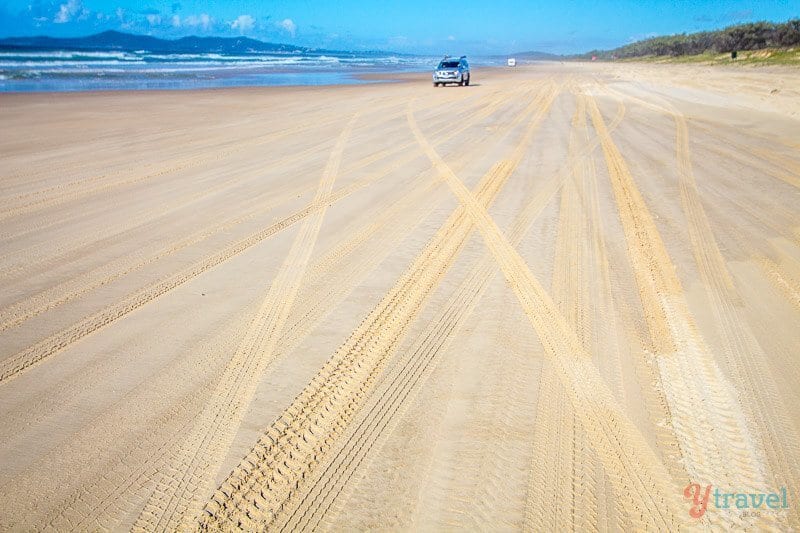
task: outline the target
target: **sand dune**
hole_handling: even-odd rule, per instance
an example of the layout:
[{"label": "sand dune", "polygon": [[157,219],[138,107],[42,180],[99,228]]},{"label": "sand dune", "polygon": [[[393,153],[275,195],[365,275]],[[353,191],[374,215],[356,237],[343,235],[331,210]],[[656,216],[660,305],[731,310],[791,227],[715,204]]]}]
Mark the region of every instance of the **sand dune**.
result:
[{"label": "sand dune", "polygon": [[[792,529],[800,526],[800,409],[800,207],[800,75],[789,71],[672,66],[545,64],[475,72],[471,87],[433,88],[425,75],[404,76],[397,83],[339,87],[42,95],[0,95],[0,206],[0,529],[20,530],[323,529],[630,530],[707,526]],[[724,493],[788,494],[786,508],[721,508],[712,498],[701,518],[691,517],[693,483]]]}]

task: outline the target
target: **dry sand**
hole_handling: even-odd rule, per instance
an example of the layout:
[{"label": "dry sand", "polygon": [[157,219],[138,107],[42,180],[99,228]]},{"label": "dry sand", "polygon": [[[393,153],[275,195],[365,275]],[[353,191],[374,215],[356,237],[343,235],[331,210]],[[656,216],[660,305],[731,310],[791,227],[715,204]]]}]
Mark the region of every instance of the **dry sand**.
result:
[{"label": "dry sand", "polygon": [[[800,74],[791,71],[672,66],[545,64],[505,70],[476,70],[469,88],[433,88],[426,74],[395,83],[345,87],[236,89],[178,92],[0,95],[0,530],[172,530],[180,527],[222,529],[442,530],[676,529],[679,525],[800,528],[800,172]],[[729,493],[788,492],[788,508],[751,513],[709,505],[703,518],[691,518],[684,488],[691,482]]]}]

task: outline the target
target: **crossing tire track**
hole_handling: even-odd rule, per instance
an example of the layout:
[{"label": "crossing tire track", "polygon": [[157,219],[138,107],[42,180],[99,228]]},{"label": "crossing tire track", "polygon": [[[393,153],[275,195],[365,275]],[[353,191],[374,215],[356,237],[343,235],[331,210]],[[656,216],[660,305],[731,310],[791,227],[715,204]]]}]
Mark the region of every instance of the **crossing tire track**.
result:
[{"label": "crossing tire track", "polygon": [[205,508],[205,516],[201,517],[201,528],[213,529],[229,527],[259,528],[268,527],[282,510],[284,504],[300,486],[303,480],[349,422],[399,340],[418,313],[425,300],[459,252],[469,232],[469,226],[463,213],[457,211],[440,230],[411,267],[295,400],[271,427],[217,491]]},{"label": "crossing tire track", "polygon": [[409,113],[409,122],[421,145],[475,223],[538,334],[546,353],[556,368],[596,452],[612,479],[615,491],[624,499],[627,507],[642,523],[667,527],[676,523],[679,507],[674,488],[670,484],[664,467],[648,446],[641,434],[623,412],[565,320],[557,311],[553,302],[533,276],[524,261],[509,243],[494,222],[421,134]]},{"label": "crossing tire track", "polygon": [[[282,529],[316,529],[322,519],[331,520],[331,509],[347,500],[344,494],[355,473],[376,446],[405,410],[419,388],[436,365],[436,357],[445,350],[479,302],[492,276],[497,271],[489,256],[485,256],[473,268],[450,300],[417,338],[413,346],[394,363],[381,378],[375,393],[369,399],[331,455],[308,484],[310,488],[277,525]],[[555,191],[550,185],[532,199],[520,215],[513,233],[518,241]],[[542,102],[533,102],[536,113],[529,126],[529,130],[536,129],[552,103],[553,95],[549,94]],[[510,175],[520,163],[518,159],[510,161],[503,172]]]},{"label": "crossing tire track", "polygon": [[[362,228],[346,233],[351,236],[335,246],[309,267],[308,282],[302,287],[290,321],[279,343],[283,353],[289,353],[313,328],[325,314],[329,313],[353,287],[355,283],[378,265],[389,253],[393,244],[423,219],[436,206],[435,201],[427,207],[426,200],[441,183],[433,181],[424,175],[412,187],[408,194],[388,207],[381,205],[376,211],[356,221]],[[57,403],[66,402],[83,391],[104,372],[112,372],[124,362],[120,359],[115,365],[109,366],[109,362],[105,359],[83,369],[73,378],[49,388],[41,395],[26,402],[22,411],[9,410],[3,418],[9,431],[24,424],[35,424],[52,411]],[[381,237],[375,241],[380,245],[370,247],[370,253],[364,253],[356,260],[351,259],[357,249],[366,245],[376,234]],[[422,215],[414,209],[425,205]],[[347,268],[342,268],[345,259],[349,259]],[[0,441],[4,433],[0,431]]]},{"label": "crossing tire track", "polygon": [[[361,169],[381,160],[406,150],[413,145],[413,141],[389,150],[385,150],[362,158],[350,166],[346,167],[345,172],[350,172]],[[474,114],[475,120],[479,120],[487,117],[496,112],[500,106],[508,101],[508,97],[500,98],[496,97]],[[380,169],[375,171],[376,175],[383,176],[395,170],[400,166],[415,159],[420,156],[414,154],[404,156],[398,161],[394,161]],[[70,245],[64,245],[57,247],[58,250],[69,249],[68,253],[54,257],[51,261],[61,263],[67,261],[69,257],[78,256],[82,248],[76,248],[74,243]],[[440,130],[447,133],[442,139],[443,143],[462,131],[469,125],[462,125],[457,128],[445,127]],[[25,264],[13,269],[4,269],[0,276],[8,276],[25,270],[29,275],[31,267],[26,260]],[[114,242],[122,238],[135,227],[125,233],[108,236],[109,242]],[[313,189],[313,184],[300,190],[296,190],[287,197],[291,199],[291,194],[302,194]],[[148,218],[136,219],[146,223]],[[95,243],[99,245],[106,241],[101,240]],[[81,246],[87,246],[89,241],[85,241]]]},{"label": "crossing tire track", "polygon": [[[185,511],[174,512],[167,506],[165,511],[162,503],[164,499],[160,493],[157,497],[151,499],[151,505],[145,509],[137,522],[136,527],[140,529],[149,529],[155,525],[157,529],[165,524],[159,520],[159,516],[173,515],[176,520],[166,523],[172,526],[186,524],[195,518],[194,504],[190,502],[190,508]],[[195,498],[198,492],[202,491],[202,487],[197,487],[196,479],[198,476],[195,465],[185,463],[176,467],[175,471],[184,472],[183,479],[184,492],[189,494],[189,499]],[[217,436],[219,428],[215,427],[210,431],[206,432],[207,436],[205,441],[213,443],[220,440]],[[202,443],[198,448],[201,454],[207,446]],[[485,113],[492,113],[497,107],[493,107],[485,111]],[[227,448],[222,444],[217,447],[221,452]],[[507,100],[497,100],[496,106],[500,105]],[[228,420],[236,418],[231,416],[221,417]],[[247,404],[246,400],[242,402],[237,401],[236,404]],[[216,435],[212,441],[211,434]],[[215,416],[215,420],[220,418]],[[202,471],[200,477],[202,478]]]},{"label": "crossing tire track", "polygon": [[[118,302],[85,318],[71,327],[56,333],[24,350],[0,362],[0,385],[36,364],[59,352],[71,344],[141,307],[147,303],[259,243],[286,228],[303,219],[322,207],[311,204],[299,211],[229,246],[217,253],[193,264],[175,274],[146,286],[132,293]],[[418,156],[414,154],[391,163],[381,170],[333,192],[323,203],[329,205],[338,201],[380,179]],[[454,137],[479,120],[490,116],[503,106],[513,96],[505,95],[497,98],[466,122],[455,128],[451,128],[438,142],[444,142]]]},{"label": "crossing tire track", "polygon": [[[215,529],[232,526],[255,528],[270,527],[282,514],[288,501],[295,496],[354,416],[399,342],[419,312],[426,299],[459,253],[471,230],[470,223],[461,209],[452,214],[401,278],[378,305],[325,365],[306,388],[273,424],[212,497],[201,519],[201,528]],[[488,204],[499,191],[508,175],[505,164],[499,164],[486,175],[479,186],[479,193]]]}]

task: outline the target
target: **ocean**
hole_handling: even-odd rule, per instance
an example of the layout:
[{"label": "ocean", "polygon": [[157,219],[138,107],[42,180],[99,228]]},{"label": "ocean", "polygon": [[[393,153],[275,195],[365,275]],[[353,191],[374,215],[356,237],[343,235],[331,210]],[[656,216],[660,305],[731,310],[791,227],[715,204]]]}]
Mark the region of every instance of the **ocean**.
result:
[{"label": "ocean", "polygon": [[251,86],[320,85],[380,82],[371,76],[369,82],[358,75],[386,72],[424,71],[433,69],[441,57],[369,53],[282,53],[278,54],[260,53],[233,55],[210,53],[189,54],[185,53],[156,54],[145,51],[125,52],[98,52],[71,50],[49,51],[24,51],[0,50],[0,92],[35,92],[113,90],[159,90]]}]

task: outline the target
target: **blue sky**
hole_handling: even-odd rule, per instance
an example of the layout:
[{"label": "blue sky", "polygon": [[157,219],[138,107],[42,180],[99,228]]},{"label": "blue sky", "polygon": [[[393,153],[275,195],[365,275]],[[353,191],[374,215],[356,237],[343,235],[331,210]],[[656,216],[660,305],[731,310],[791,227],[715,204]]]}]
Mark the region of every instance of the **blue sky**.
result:
[{"label": "blue sky", "polygon": [[649,36],[717,28],[739,22],[762,20],[781,21],[800,16],[800,0],[762,2],[728,1],[642,0],[638,1],[594,0],[523,1],[519,0],[474,1],[470,0],[435,2],[416,0],[374,2],[367,0],[299,0],[257,1],[235,0],[221,2],[188,0],[0,0],[0,36],[38,35],[77,36],[111,29],[171,38],[189,35],[247,36],[263,40],[334,49],[376,49],[423,53],[486,54],[535,50],[558,53],[580,52],[595,48],[609,48]]}]

